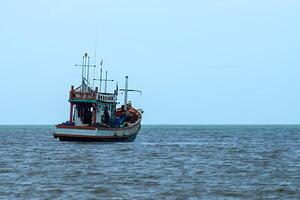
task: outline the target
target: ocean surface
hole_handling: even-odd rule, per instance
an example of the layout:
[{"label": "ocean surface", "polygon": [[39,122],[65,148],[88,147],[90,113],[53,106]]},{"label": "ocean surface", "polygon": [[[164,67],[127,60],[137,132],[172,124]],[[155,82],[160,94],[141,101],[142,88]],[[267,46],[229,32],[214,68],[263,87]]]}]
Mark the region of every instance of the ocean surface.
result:
[{"label": "ocean surface", "polygon": [[52,137],[53,126],[0,126],[0,199],[192,199],[300,199],[300,126],[162,126],[148,126],[144,125],[134,143],[96,143],[62,142]]}]

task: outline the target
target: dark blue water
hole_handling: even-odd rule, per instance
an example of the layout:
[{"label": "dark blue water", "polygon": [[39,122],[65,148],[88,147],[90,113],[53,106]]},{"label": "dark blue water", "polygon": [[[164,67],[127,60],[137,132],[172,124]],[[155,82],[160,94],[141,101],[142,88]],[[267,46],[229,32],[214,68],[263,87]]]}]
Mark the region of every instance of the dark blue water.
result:
[{"label": "dark blue water", "polygon": [[52,126],[0,126],[0,199],[300,199],[300,126],[144,126],[134,143],[86,143],[60,142],[52,137]]}]

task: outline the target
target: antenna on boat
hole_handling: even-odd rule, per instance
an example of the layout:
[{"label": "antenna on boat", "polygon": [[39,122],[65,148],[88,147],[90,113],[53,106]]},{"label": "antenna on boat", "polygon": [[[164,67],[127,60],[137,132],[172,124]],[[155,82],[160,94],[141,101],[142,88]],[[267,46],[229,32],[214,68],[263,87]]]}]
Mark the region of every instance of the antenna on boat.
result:
[{"label": "antenna on boat", "polygon": [[86,52],[84,55],[84,63],[83,68],[84,68],[83,83],[82,88],[83,90],[81,91],[85,92],[85,88],[86,84],[85,81],[86,83],[86,74],[87,74],[86,70],[87,66],[86,68],[87,62],[87,58],[88,54]]},{"label": "antenna on boat", "polygon": [[[82,68],[82,77],[81,92],[84,92],[85,90],[85,81],[87,86],[89,83],[89,67],[96,67],[96,65],[90,65],[89,62],[90,58],[86,52],[83,57],[82,64],[83,65],[79,65],[75,64],[75,66],[81,66]],[[86,77],[87,74],[87,79]]]},{"label": "antenna on boat", "polygon": [[[82,58],[82,77],[81,88],[82,93],[83,92],[84,78],[84,55]],[[75,66],[76,66],[76,65],[75,64]]]},{"label": "antenna on boat", "polygon": [[101,60],[100,65],[100,79],[93,79],[96,80],[100,81],[99,89],[99,93],[101,93],[102,85],[102,81],[105,81],[105,88],[104,93],[108,92],[107,91],[107,81],[115,81],[113,80],[107,79],[107,73],[108,73],[106,70],[106,74],[105,79],[102,79],[102,74],[103,70],[102,66],[103,68],[102,63],[103,65],[103,60]]},{"label": "antenna on boat", "polygon": [[100,84],[99,89],[100,87],[99,92],[100,94],[101,92],[102,87],[101,89],[102,86],[102,72],[103,62],[103,58],[100,63],[101,68],[100,69],[100,77],[99,82],[100,80]]},{"label": "antenna on boat", "polygon": [[[96,67],[96,61],[97,47],[97,41],[98,29],[96,29],[96,37],[95,42],[94,57],[94,64]],[[95,67],[93,70],[93,86],[94,88],[94,84],[95,72]]]},{"label": "antenna on boat", "polygon": [[89,73],[90,69],[89,71],[90,64],[89,66],[90,59],[90,56],[88,56],[87,60],[88,58],[87,71],[87,84],[89,84]]},{"label": "antenna on boat", "polygon": [[84,82],[83,89],[84,93],[86,89],[86,87],[87,83],[86,85],[87,80],[86,82],[87,78],[86,80],[87,72],[87,59],[88,55],[86,52],[84,55],[84,80],[83,84]]}]

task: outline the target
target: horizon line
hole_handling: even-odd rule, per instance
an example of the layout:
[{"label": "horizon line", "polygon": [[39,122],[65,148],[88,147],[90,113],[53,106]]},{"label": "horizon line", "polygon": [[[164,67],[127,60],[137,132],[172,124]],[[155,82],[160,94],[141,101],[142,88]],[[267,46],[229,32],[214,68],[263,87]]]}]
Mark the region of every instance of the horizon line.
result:
[{"label": "horizon line", "polygon": [[[154,124],[148,123],[150,124],[142,124],[143,127],[143,125],[146,126],[282,126],[287,125],[292,126],[296,126],[300,125],[300,122],[299,124],[291,123],[256,123],[258,124],[252,123],[248,123],[250,124],[244,123],[239,123],[233,124],[235,123],[231,123],[209,124],[170,124]],[[57,124],[0,124],[0,126],[54,126]]]}]

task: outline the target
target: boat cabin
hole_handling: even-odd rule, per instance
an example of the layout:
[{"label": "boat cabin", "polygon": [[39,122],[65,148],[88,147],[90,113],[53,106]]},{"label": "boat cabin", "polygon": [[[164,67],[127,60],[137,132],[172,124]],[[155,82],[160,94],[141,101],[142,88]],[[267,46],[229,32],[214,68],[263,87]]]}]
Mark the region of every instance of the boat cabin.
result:
[{"label": "boat cabin", "polygon": [[85,90],[81,86],[75,89],[72,85],[70,92],[69,101],[71,105],[70,114],[70,118],[69,122],[77,126],[86,126],[109,127],[114,127],[115,123],[117,96],[116,92],[114,93],[102,93],[98,92],[97,86],[94,91],[92,88],[86,86]]}]

